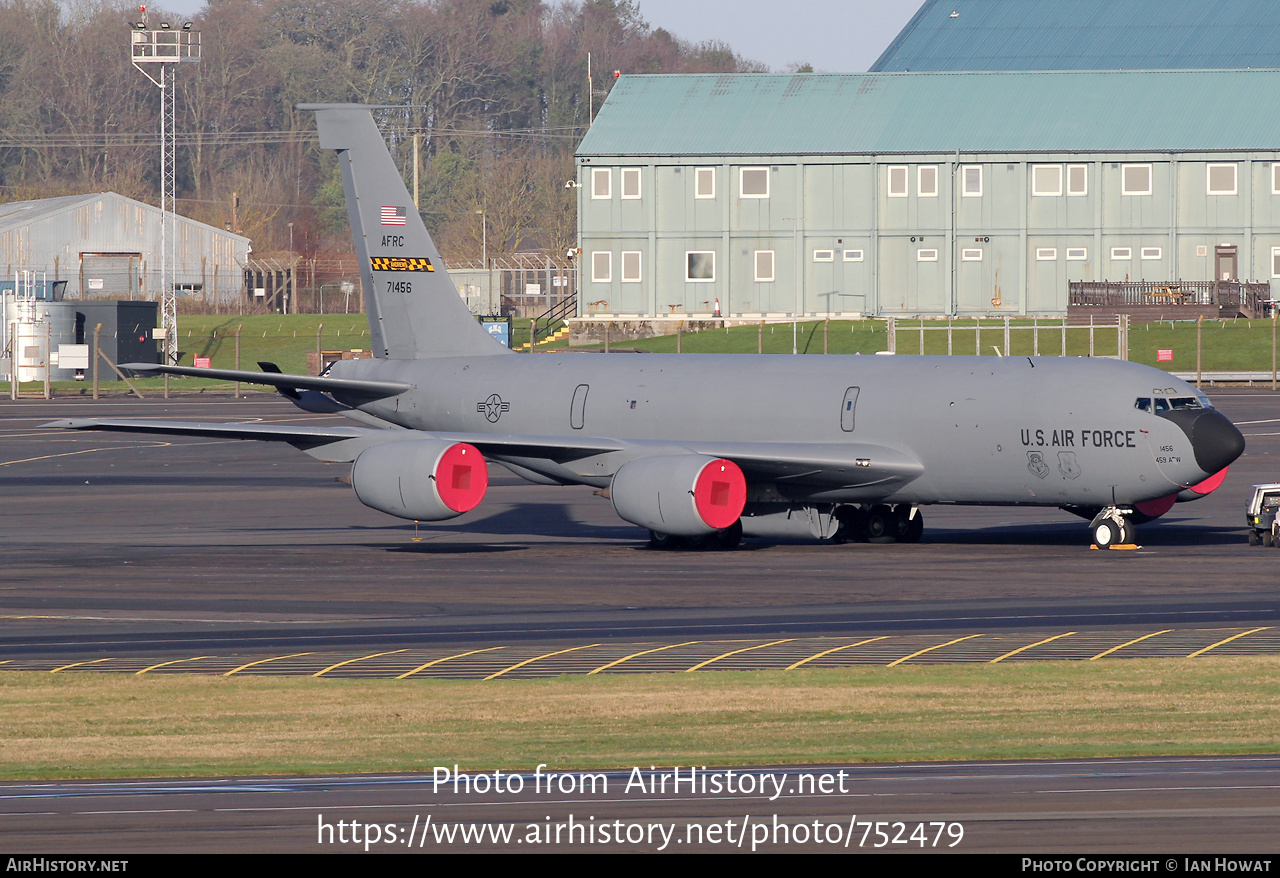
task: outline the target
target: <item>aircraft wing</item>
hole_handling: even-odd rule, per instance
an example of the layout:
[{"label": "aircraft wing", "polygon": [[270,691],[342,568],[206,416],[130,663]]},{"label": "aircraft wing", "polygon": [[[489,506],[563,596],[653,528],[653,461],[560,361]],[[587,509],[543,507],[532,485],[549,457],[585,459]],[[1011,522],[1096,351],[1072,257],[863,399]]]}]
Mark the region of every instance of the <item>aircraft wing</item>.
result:
[{"label": "aircraft wing", "polygon": [[266,385],[291,390],[311,390],[359,397],[370,400],[396,396],[412,389],[413,385],[397,382],[345,379],[316,376],[295,375],[276,372],[171,366],[160,364],[129,363],[120,364],[119,368],[137,372],[146,372],[199,377]]},{"label": "aircraft wing", "polygon": [[318,427],[253,423],[230,423],[86,418],[61,420],[45,424],[46,428],[108,431],[283,442],[326,462],[351,462],[364,450],[379,443],[431,438],[470,443],[488,458],[536,470],[539,462],[551,462],[573,471],[578,460],[583,462],[581,475],[596,475],[596,465],[586,459],[614,452],[627,459],[691,453],[733,460],[751,482],[773,482],[793,494],[819,499],[824,492],[872,487],[885,492],[912,481],[923,472],[923,465],[912,456],[887,446],[861,443],[680,442],[582,437],[437,432],[338,425]]}]

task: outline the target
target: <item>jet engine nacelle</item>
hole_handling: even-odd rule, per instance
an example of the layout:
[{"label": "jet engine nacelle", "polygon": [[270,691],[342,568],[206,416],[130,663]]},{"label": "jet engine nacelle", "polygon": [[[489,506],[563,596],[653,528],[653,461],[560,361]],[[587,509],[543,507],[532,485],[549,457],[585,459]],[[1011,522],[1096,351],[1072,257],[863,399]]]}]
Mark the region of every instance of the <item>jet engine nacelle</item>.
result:
[{"label": "jet engine nacelle", "polygon": [[695,536],[709,534],[731,526],[741,517],[746,498],[746,483],[740,468],[732,461],[691,454],[640,458],[624,464],[614,476],[610,488],[610,496],[615,510],[622,519],[659,533],[676,536]]},{"label": "jet engine nacelle", "polygon": [[432,439],[382,442],[363,451],[353,463],[351,481],[358,499],[367,506],[398,517],[418,521],[435,521],[451,519],[476,507],[484,497],[488,484],[486,464],[482,454],[472,445]]}]

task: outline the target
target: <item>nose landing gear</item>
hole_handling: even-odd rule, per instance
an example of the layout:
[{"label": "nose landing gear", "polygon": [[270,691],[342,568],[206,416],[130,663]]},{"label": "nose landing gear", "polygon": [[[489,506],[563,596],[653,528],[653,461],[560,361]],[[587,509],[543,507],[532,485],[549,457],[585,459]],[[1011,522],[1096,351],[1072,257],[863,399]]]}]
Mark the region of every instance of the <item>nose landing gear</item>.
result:
[{"label": "nose landing gear", "polygon": [[1122,545],[1127,546],[1132,545],[1137,531],[1129,516],[1133,515],[1133,510],[1126,507],[1109,506],[1104,508],[1095,515],[1090,525],[1093,546],[1100,549],[1108,549]]}]

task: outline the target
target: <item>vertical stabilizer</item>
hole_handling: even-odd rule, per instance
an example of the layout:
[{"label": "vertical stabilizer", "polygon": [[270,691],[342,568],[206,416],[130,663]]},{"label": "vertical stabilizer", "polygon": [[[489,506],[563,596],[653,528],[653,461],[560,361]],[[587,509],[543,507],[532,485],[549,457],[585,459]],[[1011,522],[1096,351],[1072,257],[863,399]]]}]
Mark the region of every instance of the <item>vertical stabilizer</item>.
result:
[{"label": "vertical stabilizer", "polygon": [[509,350],[486,333],[464,305],[411,198],[372,116],[372,106],[309,104],[298,108],[316,110],[321,148],[337,150],[351,228],[363,286],[374,356],[398,359],[505,354]]}]

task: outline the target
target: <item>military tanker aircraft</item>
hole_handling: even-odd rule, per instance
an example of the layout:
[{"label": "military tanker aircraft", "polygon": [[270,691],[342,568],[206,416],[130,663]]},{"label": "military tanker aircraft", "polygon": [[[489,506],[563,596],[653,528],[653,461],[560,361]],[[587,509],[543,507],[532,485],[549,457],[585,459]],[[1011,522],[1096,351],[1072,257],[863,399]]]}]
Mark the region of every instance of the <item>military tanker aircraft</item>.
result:
[{"label": "military tanker aircraft", "polygon": [[464,306],[390,156],[368,105],[303,105],[316,112],[321,146],[337,152],[365,295],[374,359],[337,361],[320,376],[286,375],[265,363],[261,372],[130,363],[130,370],[223,378],[273,386],[305,411],[342,413],[353,425],[325,427],[92,419],[65,420],[50,426],[281,441],[324,461],[352,463],[351,482],[361,503],[416,522],[449,520],[479,506],[488,487],[486,461],[495,461],[531,482],[604,488],[620,518],[647,529],[653,544],[690,548],[733,547],[745,536],[915,542],[922,536],[924,505],[955,504],[1059,507],[1089,520],[1093,542],[1102,548],[1133,541],[1134,527],[1215,489],[1244,448],[1243,435],[1193,386],[1157,369],[1127,362],[1087,358],[598,354],[594,352],[516,354],[487,334]]}]

